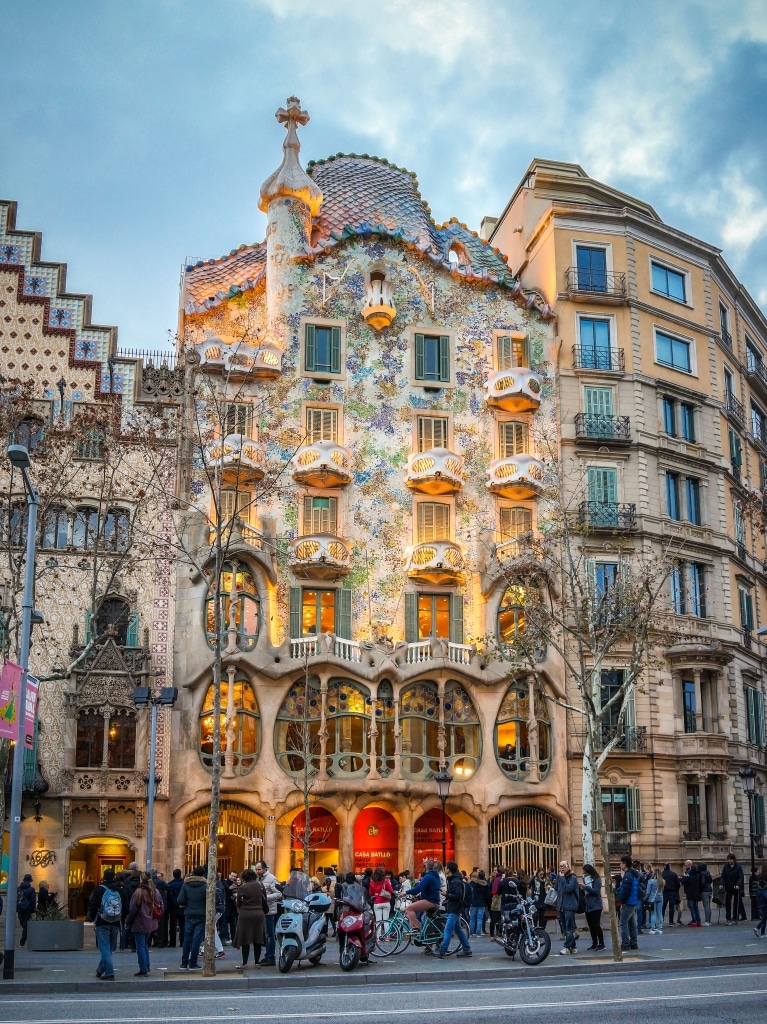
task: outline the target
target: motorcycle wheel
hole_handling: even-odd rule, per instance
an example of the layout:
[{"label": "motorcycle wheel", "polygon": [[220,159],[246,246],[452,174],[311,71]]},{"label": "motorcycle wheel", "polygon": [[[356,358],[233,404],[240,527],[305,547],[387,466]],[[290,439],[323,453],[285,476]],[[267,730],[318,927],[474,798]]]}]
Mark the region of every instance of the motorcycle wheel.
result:
[{"label": "motorcycle wheel", "polygon": [[543,962],[549,954],[551,947],[551,938],[549,934],[545,929],[539,928],[533,929],[533,945],[528,945],[526,936],[522,935],[519,947],[519,952],[521,960],[527,965],[534,966]]},{"label": "motorcycle wheel", "polygon": [[341,969],[346,972],[352,971],[357,965],[361,957],[361,950],[359,946],[347,940],[342,949],[341,948],[340,961]]},{"label": "motorcycle wheel", "polygon": [[278,969],[280,973],[288,973],[290,970],[297,956],[297,949],[293,946],[288,946],[281,949],[278,960]]}]

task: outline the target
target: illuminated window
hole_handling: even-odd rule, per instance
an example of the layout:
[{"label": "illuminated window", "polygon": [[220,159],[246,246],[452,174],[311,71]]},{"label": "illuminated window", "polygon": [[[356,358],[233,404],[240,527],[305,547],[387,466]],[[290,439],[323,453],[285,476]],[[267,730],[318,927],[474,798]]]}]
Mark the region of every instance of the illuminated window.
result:
[{"label": "illuminated window", "polygon": [[497,370],[506,370],[521,367],[526,367],[530,366],[527,339],[509,336],[497,336]]},{"label": "illuminated window", "polygon": [[525,626],[525,610],[526,588],[522,585],[515,584],[507,587],[502,598],[498,612],[498,637],[502,650],[514,644],[524,632]]},{"label": "illuminated window", "polygon": [[104,755],[104,715],[96,709],[91,708],[79,711],[77,720],[75,766],[79,768],[90,768],[102,766]]},{"label": "illuminated window", "polygon": [[502,507],[499,512],[500,540],[504,541],[516,539],[532,531],[532,512],[524,507]]},{"label": "illuminated window", "polygon": [[[231,747],[227,750],[226,726],[229,701],[229,680],[222,680],[220,687],[220,752],[222,766],[230,758],[235,775],[244,775],[250,772],[256,763],[259,747],[260,712],[254,690],[249,681],[235,678],[232,693],[233,715],[233,735]],[[215,722],[214,707],[214,685],[210,684],[200,714],[200,752],[202,763],[208,771],[213,767],[213,749]]]},{"label": "illuminated window", "polygon": [[[219,590],[220,614],[220,632],[221,642],[225,644],[228,638],[229,619],[232,597],[232,586],[234,582],[235,594],[234,620],[237,631],[237,647],[242,650],[251,650],[255,647],[259,628],[259,598],[254,578],[248,570],[239,567],[235,576],[231,563],[225,563],[221,574]],[[205,602],[205,616],[206,636],[208,643],[211,647],[215,646],[215,588],[211,584]]]},{"label": "illuminated window", "polygon": [[[407,778],[424,780],[440,770],[439,732],[440,714],[440,701],[437,686],[429,682],[415,684],[403,690],[400,697],[400,717],[402,752],[402,773]],[[447,681],[442,708],[445,732],[445,758],[447,767],[456,778],[469,778],[478,767],[480,754],[480,733],[478,716],[468,692],[462,685],[454,681]]]},{"label": "illuminated window", "polygon": [[131,769],[135,767],[136,723],[135,713],[123,710],[112,714],[109,722],[107,746],[108,754],[107,753],[108,767],[116,769]]},{"label": "illuminated window", "polygon": [[[530,769],[531,746],[530,735],[530,701],[528,688],[515,683],[507,691],[497,716],[495,730],[496,758],[500,768],[507,777],[514,779],[524,778]],[[540,779],[549,773],[551,758],[551,736],[549,715],[546,700],[539,691],[535,698],[535,723],[537,734],[537,768]]]}]

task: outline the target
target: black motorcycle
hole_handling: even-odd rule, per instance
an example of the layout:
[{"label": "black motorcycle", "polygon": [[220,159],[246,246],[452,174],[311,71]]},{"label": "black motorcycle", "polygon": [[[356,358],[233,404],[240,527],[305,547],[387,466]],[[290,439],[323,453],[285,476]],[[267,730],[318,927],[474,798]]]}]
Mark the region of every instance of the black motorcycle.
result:
[{"label": "black motorcycle", "polygon": [[546,930],[535,925],[536,915],[536,908],[533,900],[519,897],[513,900],[504,900],[501,909],[501,921],[500,940],[506,954],[513,959],[518,951],[520,958],[525,964],[532,966],[541,964],[549,955],[551,947],[551,938]]}]

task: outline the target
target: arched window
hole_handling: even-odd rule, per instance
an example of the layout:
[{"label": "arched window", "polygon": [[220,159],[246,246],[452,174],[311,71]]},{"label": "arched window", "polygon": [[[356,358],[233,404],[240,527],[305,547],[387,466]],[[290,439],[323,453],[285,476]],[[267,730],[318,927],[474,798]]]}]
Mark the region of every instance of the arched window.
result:
[{"label": "arched window", "polygon": [[108,733],[107,761],[110,768],[121,769],[131,769],[135,767],[136,721],[135,714],[125,709],[112,714],[110,719]]},{"label": "arched window", "polygon": [[522,634],[525,628],[525,606],[526,588],[521,585],[515,584],[508,586],[502,597],[498,612],[498,638],[501,649],[506,655],[510,654],[510,649]]},{"label": "arched window", "polygon": [[69,514],[62,508],[50,508],[45,513],[43,517],[41,547],[45,549],[66,549],[69,543]]},{"label": "arched window", "polygon": [[321,712],[320,684],[317,677],[311,675],[307,681],[303,676],[293,684],[287,694],[278,713],[275,734],[275,751],[278,762],[285,772],[293,776],[302,776],[306,770],[310,775],[319,771]]},{"label": "arched window", "polygon": [[327,771],[330,776],[359,777],[368,773],[368,736],[372,706],[369,690],[345,680],[330,680],[328,684],[326,707],[328,739],[326,743]]},{"label": "arched window", "polygon": [[[237,647],[241,650],[251,650],[255,647],[259,628],[259,603],[258,594],[254,578],[248,570],[238,566],[234,579],[236,596],[235,613],[235,622],[237,630]],[[219,596],[221,612],[221,640],[224,645],[227,641],[233,578],[233,567],[231,563],[224,563],[220,579]],[[212,584],[206,597],[205,611],[206,638],[211,647],[215,646],[215,621],[214,588]]]},{"label": "arched window", "polygon": [[102,766],[104,755],[104,716],[96,709],[90,708],[79,711],[77,721],[75,766],[79,768],[93,768]]},{"label": "arched window", "polygon": [[[230,756],[234,775],[246,775],[254,768],[258,756],[260,732],[260,713],[253,686],[245,679],[235,679],[232,692],[233,712],[233,735],[231,747],[227,748],[226,726],[229,697],[229,680],[221,680],[220,707],[220,745],[222,766]],[[210,684],[200,714],[200,752],[203,765],[210,771],[213,765],[213,748],[215,721],[214,709],[214,685]]]},{"label": "arched window", "polygon": [[376,742],[377,762],[377,767],[380,774],[385,777],[394,769],[395,740],[394,729],[394,708],[392,684],[385,679],[378,685],[377,698],[373,705],[376,725],[378,733]]},{"label": "arched window", "polygon": [[[529,689],[513,683],[505,696],[498,714],[495,729],[496,757],[500,768],[507,777],[514,779],[523,779],[529,770],[529,761],[531,754]],[[538,742],[537,747],[538,774],[542,778],[548,774],[551,758],[551,740],[549,715],[545,697],[538,691],[535,698],[535,716]]]},{"label": "arched window", "polygon": [[480,729],[478,715],[469,694],[463,686],[455,681],[448,681],[445,688],[444,703],[444,718],[446,738],[445,756],[448,767],[457,779],[467,778],[474,774],[480,760]]},{"label": "arched window", "polygon": [[400,714],[402,757],[402,772],[405,777],[413,779],[424,779],[439,771],[439,700],[437,687],[429,683],[418,683],[402,691],[400,699]]},{"label": "arched window", "polygon": [[72,535],[72,546],[77,549],[88,550],[93,549],[98,533],[98,512],[96,508],[84,506],[77,509],[73,524]]},{"label": "arched window", "polygon": [[117,508],[108,510],[104,520],[103,535],[103,543],[106,551],[123,552],[128,549],[130,541],[130,515],[127,510]]}]

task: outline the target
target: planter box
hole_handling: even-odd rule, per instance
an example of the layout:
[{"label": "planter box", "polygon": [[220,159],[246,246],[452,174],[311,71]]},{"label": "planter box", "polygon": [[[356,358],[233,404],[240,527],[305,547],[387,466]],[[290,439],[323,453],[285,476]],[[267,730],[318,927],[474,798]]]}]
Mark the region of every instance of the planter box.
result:
[{"label": "planter box", "polygon": [[84,949],[84,926],[82,921],[65,920],[61,921],[39,921],[31,920],[28,925],[27,948],[33,951],[80,950]]}]

